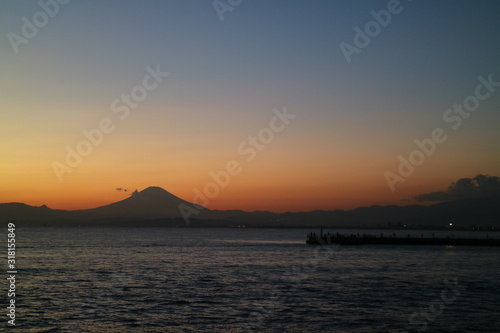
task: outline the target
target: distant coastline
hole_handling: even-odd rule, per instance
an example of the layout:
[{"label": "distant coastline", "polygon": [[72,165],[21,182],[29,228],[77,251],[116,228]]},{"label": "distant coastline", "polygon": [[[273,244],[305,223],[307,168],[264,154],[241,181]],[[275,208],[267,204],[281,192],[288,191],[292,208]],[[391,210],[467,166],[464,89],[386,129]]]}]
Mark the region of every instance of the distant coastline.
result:
[{"label": "distant coastline", "polygon": [[[496,197],[471,198],[437,203],[433,205],[381,206],[360,207],[352,210],[319,210],[307,212],[297,212],[277,213],[265,211],[246,212],[241,210],[210,210],[181,199],[159,187],[149,187],[125,199],[108,205],[91,209],[70,211],[66,210],[54,210],[44,205],[39,207],[18,203],[8,203],[0,204],[0,218],[5,221],[13,220],[21,226],[89,226],[172,227],[176,228],[195,227],[297,228],[364,229],[417,230],[500,231],[500,198]],[[180,207],[195,207],[200,213],[187,220],[182,214]]]}]

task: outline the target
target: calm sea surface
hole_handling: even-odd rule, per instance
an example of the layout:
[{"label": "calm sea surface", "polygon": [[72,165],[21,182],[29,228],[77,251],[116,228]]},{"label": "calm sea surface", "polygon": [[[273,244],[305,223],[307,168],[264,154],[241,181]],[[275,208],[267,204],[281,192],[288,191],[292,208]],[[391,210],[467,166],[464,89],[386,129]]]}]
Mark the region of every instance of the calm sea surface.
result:
[{"label": "calm sea surface", "polygon": [[[16,235],[18,265],[16,303],[16,328],[8,327],[4,331],[36,332],[425,332],[500,332],[500,248],[421,246],[328,246],[323,248],[304,244],[308,230],[136,228],[18,228]],[[0,331],[6,327],[7,285],[3,277],[2,296],[4,313]],[[4,245],[2,273],[6,278],[6,249]],[[6,229],[0,235],[5,245]],[[365,231],[373,235],[381,231]],[[498,233],[489,236],[500,237]]]}]

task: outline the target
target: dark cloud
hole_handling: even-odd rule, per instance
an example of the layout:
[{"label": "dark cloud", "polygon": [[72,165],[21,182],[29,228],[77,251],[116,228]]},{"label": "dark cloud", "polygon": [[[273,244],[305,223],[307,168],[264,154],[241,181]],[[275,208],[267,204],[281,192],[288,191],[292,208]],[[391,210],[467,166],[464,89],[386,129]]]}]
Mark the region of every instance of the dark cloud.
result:
[{"label": "dark cloud", "polygon": [[479,174],[472,178],[462,178],[451,184],[447,190],[442,192],[433,192],[419,195],[414,198],[418,201],[423,202],[448,201],[453,200],[480,197],[493,197],[500,198],[500,178],[497,177]]}]

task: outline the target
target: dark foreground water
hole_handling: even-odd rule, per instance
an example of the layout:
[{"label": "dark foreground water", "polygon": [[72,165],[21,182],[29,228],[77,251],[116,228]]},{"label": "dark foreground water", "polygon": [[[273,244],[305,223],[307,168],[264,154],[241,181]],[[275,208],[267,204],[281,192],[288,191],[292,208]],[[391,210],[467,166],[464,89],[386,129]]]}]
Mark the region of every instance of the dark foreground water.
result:
[{"label": "dark foreground water", "polygon": [[[38,332],[424,332],[500,332],[500,248],[392,246],[319,247],[303,244],[308,230],[105,228],[101,229],[74,228],[26,228],[17,230],[18,262],[16,305],[16,328],[7,326],[7,284],[2,282],[3,320],[0,331]],[[6,277],[6,251],[3,252],[2,274]],[[6,238],[2,229],[2,245]]]}]

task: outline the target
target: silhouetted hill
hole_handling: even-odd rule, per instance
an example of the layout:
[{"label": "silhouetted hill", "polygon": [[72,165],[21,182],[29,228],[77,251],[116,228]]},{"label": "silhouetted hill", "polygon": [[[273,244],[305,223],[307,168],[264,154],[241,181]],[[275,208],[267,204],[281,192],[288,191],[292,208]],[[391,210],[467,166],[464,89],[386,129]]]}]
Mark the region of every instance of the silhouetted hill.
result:
[{"label": "silhouetted hill", "polygon": [[0,205],[0,219],[5,220],[13,220],[34,221],[36,220],[43,221],[55,219],[59,219],[70,218],[72,212],[63,210],[53,210],[44,205],[39,207],[31,206],[21,203],[5,203]]}]

